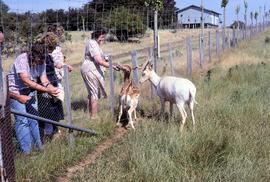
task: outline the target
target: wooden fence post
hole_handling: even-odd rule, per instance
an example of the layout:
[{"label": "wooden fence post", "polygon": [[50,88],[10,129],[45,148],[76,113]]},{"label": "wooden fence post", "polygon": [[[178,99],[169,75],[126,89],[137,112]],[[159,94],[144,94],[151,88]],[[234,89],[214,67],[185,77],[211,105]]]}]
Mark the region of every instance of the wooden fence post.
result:
[{"label": "wooden fence post", "polygon": [[138,72],[138,66],[137,55],[137,51],[135,50],[134,49],[131,53],[132,60],[133,70],[133,82],[137,87],[139,83]]},{"label": "wooden fence post", "polygon": [[209,62],[211,62],[211,33],[209,30],[208,35],[208,50],[209,58]]},{"label": "wooden fence post", "polygon": [[225,48],[225,29],[223,27],[222,32],[222,49],[224,52]]},{"label": "wooden fence post", "polygon": [[187,58],[187,75],[191,75],[192,71],[192,45],[191,38],[189,37],[186,38],[186,42]]},{"label": "wooden fence post", "polygon": [[[148,49],[148,61],[151,61],[153,64],[154,70],[156,70],[155,60],[153,63],[153,49],[154,48],[150,47]],[[155,96],[155,90],[154,86],[150,83],[150,97],[152,100],[153,96],[154,94]]]},{"label": "wooden fence post", "polygon": [[204,38],[202,34],[200,32],[199,37],[199,52],[200,64],[200,68],[203,68],[204,60]]},{"label": "wooden fence post", "polygon": [[114,81],[113,68],[112,59],[110,55],[109,57],[109,72],[110,88],[110,107],[112,115],[114,116],[115,100],[114,85]]},{"label": "wooden fence post", "polygon": [[220,51],[219,46],[220,40],[219,36],[219,32],[217,29],[216,34],[216,54],[218,58],[219,61],[220,59]]},{"label": "wooden fence post", "polygon": [[166,46],[168,46],[169,60],[170,65],[171,75],[174,76],[175,74],[173,64],[173,58],[171,44],[170,43]]},{"label": "wooden fence post", "polygon": [[252,37],[253,27],[251,25],[249,28],[249,39],[253,38]]},{"label": "wooden fence post", "polygon": [[[64,87],[65,95],[65,99],[67,114],[67,121],[68,125],[72,126],[73,125],[72,121],[72,117],[71,102],[71,95],[70,91],[69,78],[68,73],[69,75],[68,66],[66,65],[64,65]],[[73,134],[73,131],[71,130],[69,130],[69,145],[72,149],[75,145],[75,142]]]},{"label": "wooden fence post", "polygon": [[229,30],[227,39],[228,41],[228,47],[230,50],[231,46],[231,34]]},{"label": "wooden fence post", "polygon": [[237,46],[236,45],[236,34],[234,26],[233,28],[233,47]]}]

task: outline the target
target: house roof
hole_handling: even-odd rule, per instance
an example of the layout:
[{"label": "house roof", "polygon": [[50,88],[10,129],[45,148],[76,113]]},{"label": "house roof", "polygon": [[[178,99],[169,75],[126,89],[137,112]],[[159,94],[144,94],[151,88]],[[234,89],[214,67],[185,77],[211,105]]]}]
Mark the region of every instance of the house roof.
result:
[{"label": "house roof", "polygon": [[[201,11],[201,7],[195,5],[191,5],[187,7],[179,10],[178,9],[177,13],[180,13],[188,9],[194,9],[200,11]],[[204,12],[206,13],[218,15],[222,15],[221,14],[212,10],[206,9],[204,7]]]}]

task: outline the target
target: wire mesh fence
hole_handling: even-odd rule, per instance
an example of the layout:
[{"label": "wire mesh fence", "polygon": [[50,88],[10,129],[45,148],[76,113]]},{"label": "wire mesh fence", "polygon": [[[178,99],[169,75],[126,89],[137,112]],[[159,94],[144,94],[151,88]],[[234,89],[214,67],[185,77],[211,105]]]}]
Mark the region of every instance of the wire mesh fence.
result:
[{"label": "wire mesh fence", "polygon": [[0,175],[1,181],[15,181],[15,174],[14,155],[15,151],[14,138],[13,140],[14,134],[14,130],[12,124],[11,116],[9,99],[7,93],[7,83],[4,81],[6,80],[3,76],[3,80],[1,81],[1,85],[0,98],[1,96],[0,109],[1,113],[0,114]]},{"label": "wire mesh fence", "polygon": [[[270,24],[264,25],[259,24],[256,26],[246,27],[246,29],[227,29],[224,33],[219,29],[206,29],[203,35],[198,33],[175,40],[168,37],[169,41],[160,42],[160,46],[159,59],[155,60],[153,56],[153,47],[151,41],[149,44],[111,55],[110,63],[110,67],[105,73],[105,88],[108,96],[107,100],[100,101],[103,107],[99,110],[105,110],[111,121],[116,121],[117,117],[119,95],[123,82],[123,73],[112,70],[112,63],[129,64],[134,69],[132,73],[134,84],[137,84],[140,77],[140,71],[139,69],[144,62],[151,60],[158,75],[184,76],[191,77],[194,72],[200,70],[206,65],[211,62],[219,60],[222,52],[234,47],[242,40],[246,40],[254,37],[265,29]],[[80,9],[71,8],[67,11],[61,10],[51,10],[38,14],[30,12],[20,14],[14,13],[7,16],[1,16],[1,24],[7,36],[3,53],[7,57],[13,54],[18,56],[23,52],[34,42],[37,35],[44,32],[51,25],[62,25],[66,31],[65,36],[66,41],[71,40],[69,32],[74,30],[87,31],[92,31],[101,25],[106,27],[110,30],[106,41],[126,41],[130,40],[134,42],[138,40],[133,38],[141,38],[147,29],[153,27],[153,11],[148,8],[141,8],[140,6],[124,7],[117,5],[100,3],[92,4],[88,3]],[[50,79],[51,84],[63,90],[64,95],[64,99],[55,98],[46,93],[34,92],[27,87],[21,89],[33,93],[30,101],[36,103],[34,110],[30,110],[25,112],[51,120],[80,127],[84,126],[81,121],[86,122],[90,120],[89,116],[88,95],[81,74],[80,67],[81,63],[78,60],[73,66],[76,68],[70,74],[65,66],[62,80],[55,78]],[[9,181],[13,181],[15,172],[13,158],[19,150],[13,150],[19,145],[16,141],[14,142],[15,135],[11,120],[9,107],[8,103],[3,110],[5,117],[1,117],[1,123],[0,127],[3,161],[6,177]],[[159,16],[159,29],[175,29],[179,27],[177,16],[175,9],[169,10],[164,9]],[[149,99],[154,97],[156,93],[150,83],[145,86],[141,87],[141,96],[140,107],[147,103]],[[47,122],[39,122],[40,135],[57,132],[60,128]],[[73,145],[74,139],[71,133],[69,133],[69,142]],[[47,72],[48,78],[51,73]],[[11,17],[12,21],[6,19]],[[118,45],[119,48],[124,45]],[[9,32],[6,30],[13,30]]]}]

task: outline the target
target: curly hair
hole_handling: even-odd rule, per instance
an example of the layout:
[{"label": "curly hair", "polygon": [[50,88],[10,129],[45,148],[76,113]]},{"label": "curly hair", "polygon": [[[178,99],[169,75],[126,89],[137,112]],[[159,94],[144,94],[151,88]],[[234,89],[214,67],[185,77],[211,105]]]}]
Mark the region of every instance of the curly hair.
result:
[{"label": "curly hair", "polygon": [[36,65],[40,63],[41,62],[45,62],[46,52],[46,47],[42,44],[38,42],[35,43],[31,45],[33,46],[31,46],[29,51],[27,52],[29,60],[30,65]]},{"label": "curly hair", "polygon": [[59,42],[59,40],[57,36],[53,33],[52,32],[48,32],[44,34],[38,42],[44,45],[49,53],[51,53],[56,47]]},{"label": "curly hair", "polygon": [[49,25],[47,29],[47,32],[52,32],[53,33],[59,38],[63,35],[65,30],[64,30],[63,26],[60,26],[55,24],[53,25]]}]

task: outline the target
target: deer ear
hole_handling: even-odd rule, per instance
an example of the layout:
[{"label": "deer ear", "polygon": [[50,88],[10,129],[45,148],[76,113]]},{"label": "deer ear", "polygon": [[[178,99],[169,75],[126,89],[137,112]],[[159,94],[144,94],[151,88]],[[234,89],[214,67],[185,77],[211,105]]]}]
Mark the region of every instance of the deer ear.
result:
[{"label": "deer ear", "polygon": [[149,65],[149,69],[152,70],[153,69],[153,65],[150,61]]},{"label": "deer ear", "polygon": [[142,67],[142,71],[144,71],[149,64],[148,60],[147,62],[144,63]]}]

